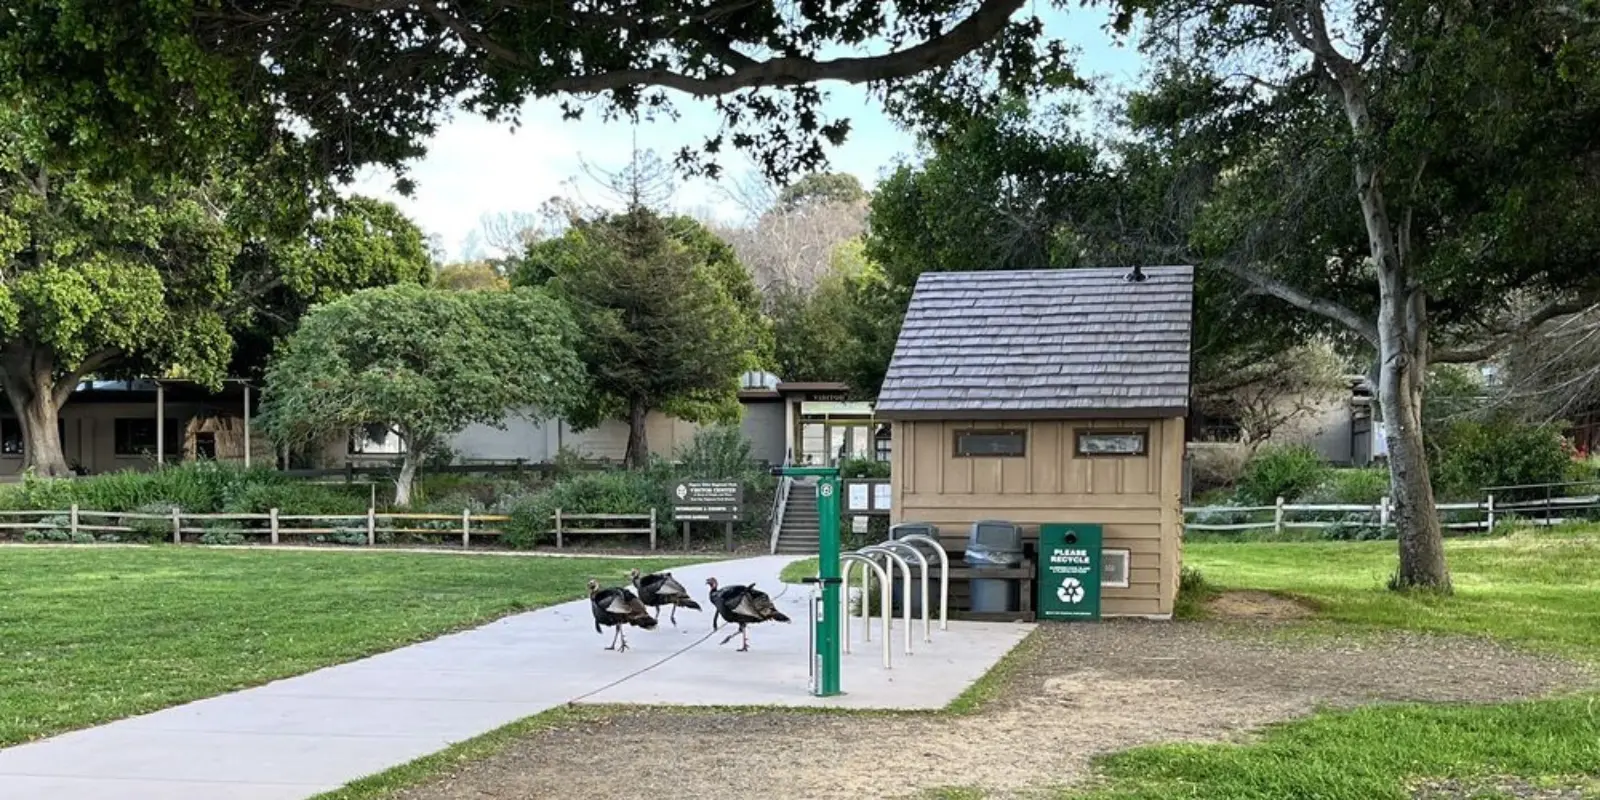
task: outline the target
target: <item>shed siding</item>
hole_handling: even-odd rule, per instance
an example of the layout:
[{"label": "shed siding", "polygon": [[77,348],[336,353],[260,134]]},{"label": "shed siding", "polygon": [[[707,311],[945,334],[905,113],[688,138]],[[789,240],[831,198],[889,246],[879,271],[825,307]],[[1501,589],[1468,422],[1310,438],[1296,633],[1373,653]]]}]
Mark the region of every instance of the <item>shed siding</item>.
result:
[{"label": "shed siding", "polygon": [[[929,522],[939,526],[942,541],[952,550],[963,550],[970,524],[981,519],[1003,519],[1022,525],[1026,539],[1036,542],[1041,522],[1083,522],[1104,524],[1105,548],[1129,550],[1132,555],[1128,588],[1104,588],[1102,611],[1107,615],[1159,615],[1171,613],[1178,580],[1183,440],[1182,419],[1130,421],[1060,420],[1004,422],[940,421],[895,421],[893,428],[893,521]],[[955,431],[974,428],[1012,428],[1026,431],[1025,456],[1018,458],[954,456]],[[1075,434],[1081,430],[1125,430],[1148,429],[1147,455],[1130,457],[1077,457]]]}]

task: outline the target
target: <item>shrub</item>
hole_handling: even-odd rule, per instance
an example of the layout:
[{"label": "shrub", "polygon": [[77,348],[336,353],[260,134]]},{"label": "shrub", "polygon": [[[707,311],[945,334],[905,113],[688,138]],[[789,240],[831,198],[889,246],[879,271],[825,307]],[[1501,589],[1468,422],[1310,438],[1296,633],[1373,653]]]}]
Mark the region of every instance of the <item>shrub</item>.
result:
[{"label": "shrub", "polygon": [[891,462],[857,458],[843,461],[840,465],[841,477],[847,479],[888,479],[891,475]]},{"label": "shrub", "polygon": [[1279,496],[1288,501],[1296,500],[1321,485],[1329,477],[1330,467],[1312,448],[1302,445],[1284,445],[1264,448],[1247,464],[1238,486],[1239,499],[1250,505],[1273,505]]},{"label": "shrub", "polygon": [[132,511],[142,515],[160,515],[154,519],[124,517],[121,521],[122,526],[130,528],[128,538],[132,541],[154,542],[171,540],[173,527],[170,518],[175,506],[170,503],[157,502],[143,505]]},{"label": "shrub", "polygon": [[1250,458],[1250,450],[1242,444],[1230,443],[1194,443],[1189,446],[1189,465],[1192,494],[1197,496],[1219,489],[1233,489],[1239,481]]},{"label": "shrub", "polygon": [[697,431],[689,445],[678,450],[677,454],[678,463],[677,470],[683,478],[692,478],[712,480],[727,480],[742,479],[754,470],[749,444],[738,426],[721,425]]},{"label": "shrub", "polygon": [[1388,469],[1376,468],[1332,470],[1324,484],[1311,496],[1317,501],[1333,504],[1376,505],[1390,492],[1390,477]]},{"label": "shrub", "polygon": [[[1435,444],[1434,483],[1439,494],[1451,498],[1477,498],[1486,487],[1544,484],[1565,482],[1573,459],[1569,447],[1557,426],[1527,426],[1502,417],[1485,421],[1463,420],[1451,424]],[[1544,490],[1523,490],[1497,493],[1497,498],[1511,501],[1543,498]]]},{"label": "shrub", "polygon": [[364,513],[368,506],[369,498],[356,496],[340,487],[318,484],[295,482],[250,484],[239,488],[228,498],[222,510],[227,513],[264,514],[276,507],[283,514],[302,515],[347,515]]},{"label": "shrub", "polygon": [[647,471],[629,472],[593,472],[581,474],[557,483],[543,493],[526,498],[512,508],[504,539],[508,546],[519,548],[535,547],[553,540],[551,533],[555,510],[559,508],[565,513],[580,514],[648,514],[653,507],[658,512],[658,525],[667,522],[660,509],[670,507],[668,496],[669,485]]},{"label": "shrub", "polygon": [[245,537],[241,534],[234,531],[217,529],[218,530],[208,530],[199,537],[199,543],[207,545],[237,545],[245,543]]}]

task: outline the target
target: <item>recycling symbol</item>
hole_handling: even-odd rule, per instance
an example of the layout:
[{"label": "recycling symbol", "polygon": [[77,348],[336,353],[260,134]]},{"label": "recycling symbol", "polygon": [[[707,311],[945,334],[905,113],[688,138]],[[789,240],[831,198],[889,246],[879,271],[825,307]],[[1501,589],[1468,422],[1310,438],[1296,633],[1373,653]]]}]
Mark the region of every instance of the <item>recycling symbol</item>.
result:
[{"label": "recycling symbol", "polygon": [[1076,578],[1068,577],[1063,579],[1062,584],[1056,589],[1056,596],[1060,602],[1075,604],[1080,602],[1084,599],[1085,593],[1084,588]]}]

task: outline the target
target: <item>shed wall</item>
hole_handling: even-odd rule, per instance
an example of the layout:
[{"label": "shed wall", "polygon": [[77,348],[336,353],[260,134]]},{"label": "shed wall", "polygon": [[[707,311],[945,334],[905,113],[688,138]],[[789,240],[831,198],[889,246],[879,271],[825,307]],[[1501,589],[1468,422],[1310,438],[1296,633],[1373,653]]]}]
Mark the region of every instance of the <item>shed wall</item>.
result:
[{"label": "shed wall", "polygon": [[[1107,615],[1163,615],[1172,613],[1180,562],[1183,419],[1161,420],[895,421],[893,425],[892,522],[927,522],[939,526],[942,542],[952,551],[964,550],[971,522],[986,519],[1008,520],[1023,526],[1025,539],[1037,543],[1039,524],[1054,522],[1103,523],[1105,548],[1130,551],[1129,587],[1103,589],[1102,612]],[[965,457],[953,455],[956,430],[973,429],[1020,429],[1027,435],[1024,457]],[[1134,430],[1149,430],[1147,453],[1142,456],[1080,456],[1075,453],[1078,430]]]}]

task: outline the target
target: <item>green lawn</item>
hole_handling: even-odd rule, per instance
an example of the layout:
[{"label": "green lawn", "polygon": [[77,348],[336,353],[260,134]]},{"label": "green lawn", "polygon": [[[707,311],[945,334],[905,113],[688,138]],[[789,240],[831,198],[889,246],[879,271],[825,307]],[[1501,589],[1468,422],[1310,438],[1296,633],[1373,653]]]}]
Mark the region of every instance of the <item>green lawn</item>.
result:
[{"label": "green lawn", "polygon": [[[1456,780],[1460,798],[1512,797],[1495,776],[1515,776],[1533,786],[1553,786],[1582,794],[1548,795],[1600,797],[1600,696],[1592,695],[1489,706],[1443,705],[1385,705],[1323,714],[1269,728],[1258,741],[1245,745],[1169,745],[1135,749],[1100,760],[1105,783],[1096,789],[1063,795],[1086,800],[1127,800],[1131,798],[1308,798],[1327,800],[1412,797],[1411,787],[1423,780]],[[1486,636],[1600,663],[1600,529],[1523,533],[1505,538],[1449,541],[1447,550],[1456,588],[1454,596],[1398,595],[1383,588],[1396,559],[1394,543],[1194,544],[1185,548],[1185,564],[1201,569],[1213,588],[1276,591],[1312,600],[1323,619],[1342,629],[1404,629]]]},{"label": "green lawn", "polygon": [[689,562],[663,559],[618,560],[381,553],[270,552],[189,548],[0,548],[0,746],[206,697],[370,655],[507,614],[584,596],[588,577],[620,586],[630,566],[648,570]]},{"label": "green lawn", "polygon": [[1600,528],[1522,532],[1508,537],[1448,540],[1447,554],[1455,588],[1453,596],[1393,593],[1384,588],[1397,560],[1395,542],[1192,544],[1185,546],[1184,565],[1201,571],[1209,585],[1219,588],[1265,590],[1310,600],[1323,619],[1350,625],[1487,636],[1600,662]]}]

